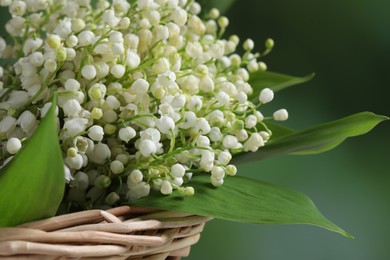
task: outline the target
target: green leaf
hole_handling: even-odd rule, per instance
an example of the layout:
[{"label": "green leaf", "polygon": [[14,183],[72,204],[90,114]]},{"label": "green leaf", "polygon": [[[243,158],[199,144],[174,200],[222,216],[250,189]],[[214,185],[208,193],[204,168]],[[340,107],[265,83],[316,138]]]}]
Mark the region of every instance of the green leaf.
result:
[{"label": "green leaf", "polygon": [[249,84],[252,86],[253,90],[252,98],[253,102],[257,103],[259,94],[261,90],[265,88],[269,88],[276,92],[286,88],[292,86],[303,83],[310,80],[314,77],[314,73],[308,75],[304,77],[295,77],[273,72],[266,71],[264,72],[258,72],[250,74]]},{"label": "green leaf", "polygon": [[167,210],[191,213],[203,216],[210,216],[221,219],[246,223],[267,224],[308,224],[318,226],[341,234],[348,237],[353,237],[341,229],[331,222],[321,214],[310,199],[302,193],[278,187],[268,183],[237,176],[225,178],[225,183],[217,189],[210,184],[210,177],[205,175],[199,175],[192,178],[191,184],[195,189],[195,195],[191,197],[182,197],[177,193],[167,196],[155,194],[131,203],[131,205],[139,205]]},{"label": "green leaf", "polygon": [[271,156],[279,154],[314,154],[327,151],[335,147],[341,143],[347,138],[364,134],[370,131],[379,123],[390,118],[383,116],[374,114],[370,112],[363,112],[330,122],[301,131],[299,131],[284,135],[279,138],[272,139],[263,147],[254,153],[244,153],[236,155],[234,159],[235,163],[249,161],[264,159]]},{"label": "green leaf", "polygon": [[273,139],[278,138],[292,134],[296,132],[295,130],[282,126],[270,123],[267,123],[267,127],[272,133],[272,137]]},{"label": "green leaf", "polygon": [[57,105],[53,101],[53,105],[32,136],[22,148],[14,157],[0,172],[0,226],[14,226],[22,223],[53,216],[55,214],[63,196],[65,184],[64,171],[64,166],[58,139],[57,135],[56,118],[55,109]]}]

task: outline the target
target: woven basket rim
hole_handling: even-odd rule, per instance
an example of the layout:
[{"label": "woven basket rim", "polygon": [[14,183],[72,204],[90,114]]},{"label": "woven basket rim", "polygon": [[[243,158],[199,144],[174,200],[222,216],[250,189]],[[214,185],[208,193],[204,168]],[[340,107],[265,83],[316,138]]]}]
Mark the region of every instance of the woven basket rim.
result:
[{"label": "woven basket rim", "polygon": [[184,213],[174,212],[136,206],[121,206],[107,210],[89,210],[57,216],[27,223],[12,228],[0,228],[0,258],[5,257],[9,259],[31,258],[42,259],[62,259],[71,258],[94,259],[100,258],[109,259],[165,259],[169,256],[179,257],[188,255],[190,247],[198,241],[205,223],[213,218]]}]

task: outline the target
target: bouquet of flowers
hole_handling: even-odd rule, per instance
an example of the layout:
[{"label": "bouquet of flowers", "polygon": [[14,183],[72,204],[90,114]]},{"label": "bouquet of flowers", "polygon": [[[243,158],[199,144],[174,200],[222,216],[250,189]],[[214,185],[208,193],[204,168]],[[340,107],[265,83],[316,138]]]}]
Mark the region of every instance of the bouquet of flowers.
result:
[{"label": "bouquet of flowers", "polygon": [[312,75],[300,78],[267,71],[267,65],[260,60],[272,50],[274,43],[272,39],[267,39],[263,52],[257,52],[253,41],[249,38],[242,41],[235,35],[226,38],[224,34],[230,21],[214,8],[201,14],[201,6],[193,0],[115,0],[111,1],[67,0],[0,0],[1,6],[8,6],[11,17],[5,26],[8,35],[0,38],[0,134],[1,140],[0,205],[0,226],[12,226],[60,214],[93,209],[107,209],[122,205],[138,205],[250,223],[305,223],[315,225],[350,236],[323,216],[308,198],[302,194],[262,182],[237,176],[237,164],[249,160],[258,160],[282,153],[311,154],[326,151],[336,146],[348,137],[366,133],[387,117],[365,112],[300,131],[296,131],[276,124],[288,119],[288,112],[283,107],[269,115],[262,113],[263,106],[272,101],[275,93],[283,89],[309,80]]}]

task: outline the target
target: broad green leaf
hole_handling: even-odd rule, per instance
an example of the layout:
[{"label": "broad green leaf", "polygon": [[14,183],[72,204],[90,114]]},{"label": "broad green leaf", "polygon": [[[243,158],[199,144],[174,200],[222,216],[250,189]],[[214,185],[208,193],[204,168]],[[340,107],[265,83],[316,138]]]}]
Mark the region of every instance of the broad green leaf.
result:
[{"label": "broad green leaf", "polygon": [[315,74],[310,74],[304,77],[295,77],[278,73],[266,71],[264,72],[258,72],[250,74],[249,84],[252,86],[253,90],[252,98],[253,102],[257,103],[259,94],[261,90],[265,88],[269,88],[276,92],[286,88],[292,86],[303,83],[313,78]]},{"label": "broad green leaf", "polygon": [[273,139],[277,138],[281,138],[281,137],[289,135],[295,133],[295,130],[282,126],[270,123],[267,123],[267,127],[272,133],[272,135]]},{"label": "broad green leaf", "polygon": [[55,101],[53,105],[32,136],[22,148],[14,157],[0,172],[0,226],[14,226],[22,223],[53,216],[55,214],[63,196],[65,184],[64,169],[57,133],[55,109]]},{"label": "broad green leaf", "polygon": [[369,112],[363,112],[330,122],[301,131],[294,132],[275,139],[271,139],[266,145],[254,153],[244,153],[236,155],[234,159],[235,163],[240,162],[264,159],[271,156],[279,154],[314,154],[327,151],[335,147],[341,143],[347,138],[364,134],[370,131],[379,123],[389,118]]},{"label": "broad green leaf", "polygon": [[199,175],[192,178],[191,184],[195,189],[195,194],[191,197],[182,197],[177,193],[168,196],[164,196],[160,194],[155,194],[131,203],[131,205],[139,205],[167,210],[190,213],[205,216],[210,216],[221,219],[246,223],[267,224],[308,224],[318,226],[341,234],[348,237],[352,237],[347,233],[338,227],[321,214],[310,199],[302,193],[278,187],[268,183],[237,176],[233,177],[226,177],[223,185],[217,188],[210,185],[210,177],[206,175]]}]

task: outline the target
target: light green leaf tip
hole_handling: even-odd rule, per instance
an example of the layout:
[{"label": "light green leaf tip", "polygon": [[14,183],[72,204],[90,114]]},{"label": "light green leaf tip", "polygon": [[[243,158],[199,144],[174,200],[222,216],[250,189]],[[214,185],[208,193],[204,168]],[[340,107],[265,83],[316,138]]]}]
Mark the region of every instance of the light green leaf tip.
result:
[{"label": "light green leaf tip", "polygon": [[62,199],[65,185],[64,168],[61,152],[57,135],[56,116],[56,103],[55,99],[51,108],[30,139],[6,166],[0,170],[0,226],[13,226],[27,222],[49,217],[54,216]]},{"label": "light green leaf tip", "polygon": [[280,136],[270,140],[265,146],[260,148],[256,153],[245,153],[239,154],[234,157],[234,162],[236,163],[259,160],[267,158],[271,156],[282,154],[314,154],[324,152],[334,148],[348,138],[364,134],[372,130],[375,126],[381,122],[389,119],[388,117],[368,112],[361,112],[347,117],[299,131],[285,130]]},{"label": "light green leaf tip", "polygon": [[191,197],[181,197],[179,193],[175,192],[169,196],[165,196],[160,194],[154,194],[145,198],[130,203],[130,205],[139,205],[167,210],[190,213],[205,216],[209,216],[221,219],[239,222],[261,224],[306,224],[318,226],[340,234],[347,237],[352,238],[352,236],[334,224],[321,214],[310,199],[304,194],[294,191],[278,187],[268,183],[238,176],[232,177],[226,177],[223,185],[219,187],[213,187],[210,183],[210,177],[206,175],[199,175],[194,177],[189,184],[195,188],[195,195]]}]

